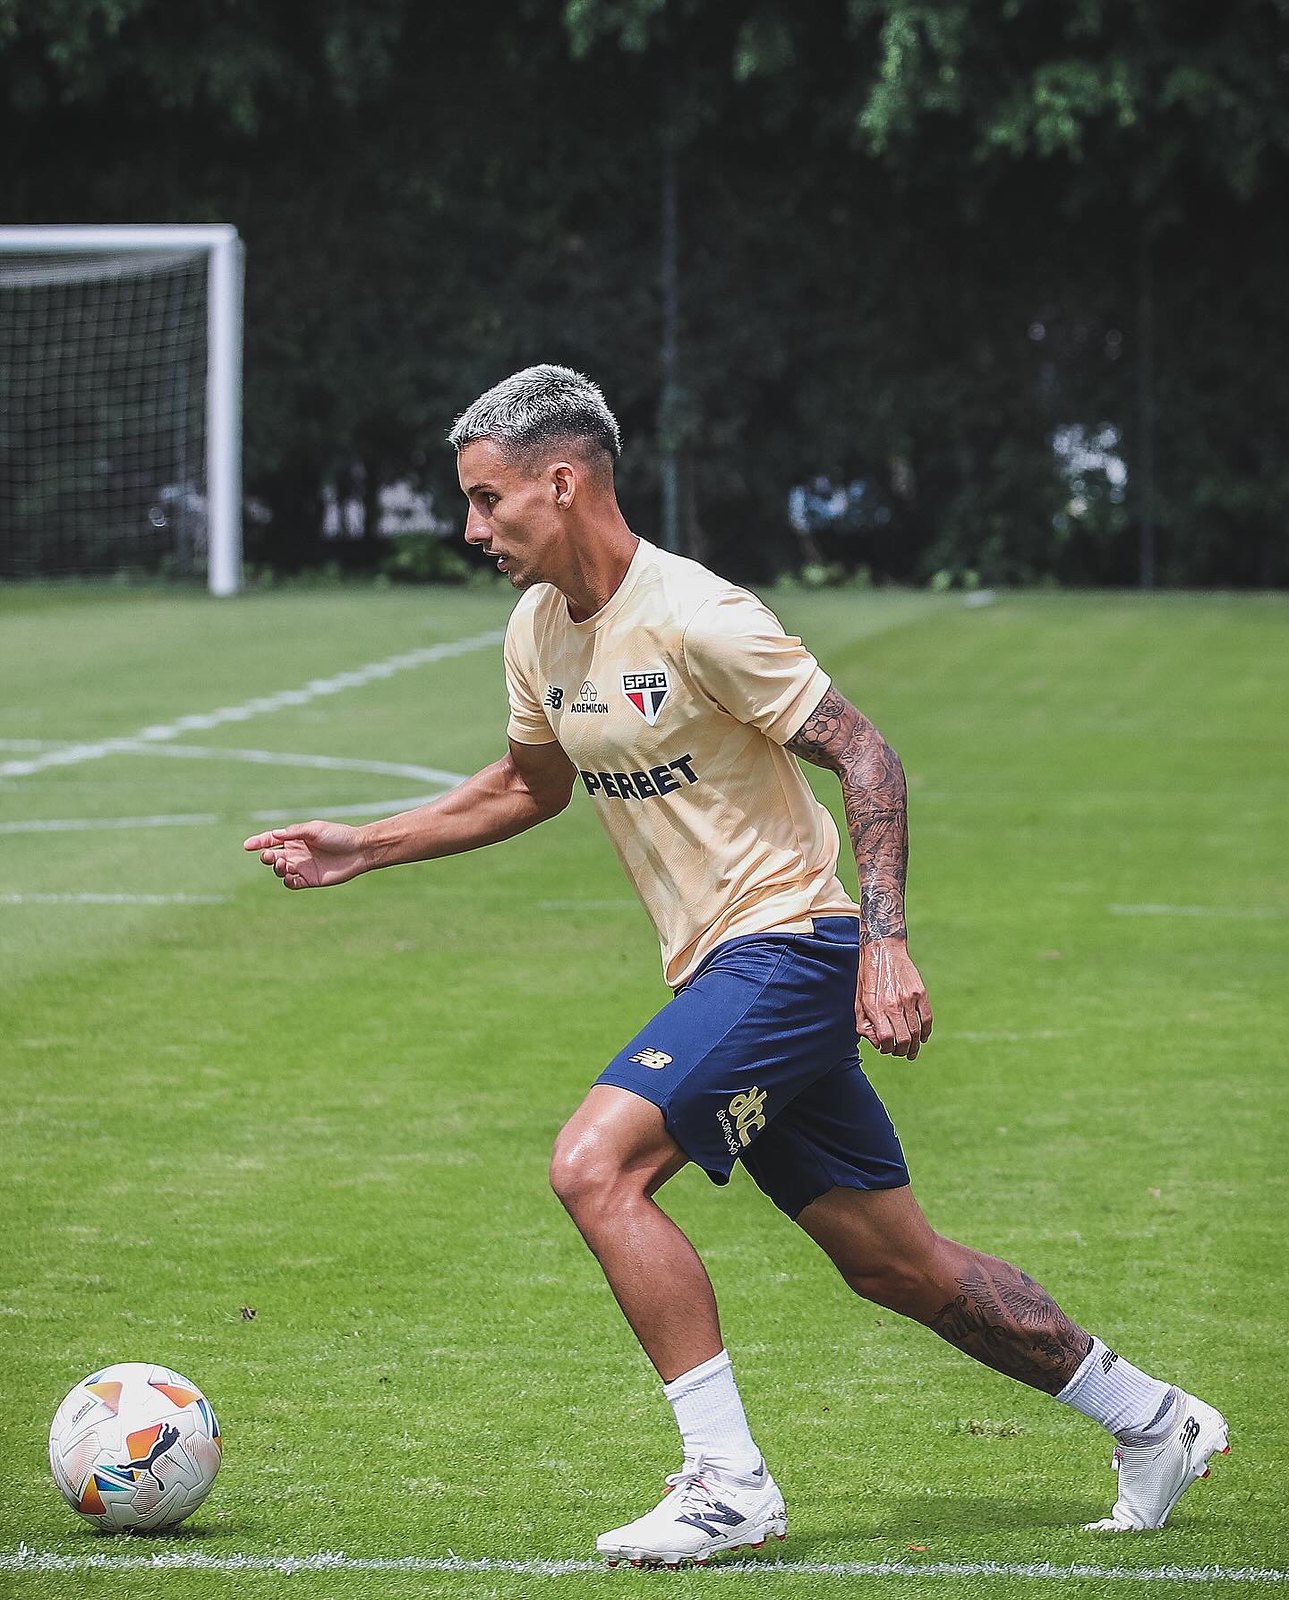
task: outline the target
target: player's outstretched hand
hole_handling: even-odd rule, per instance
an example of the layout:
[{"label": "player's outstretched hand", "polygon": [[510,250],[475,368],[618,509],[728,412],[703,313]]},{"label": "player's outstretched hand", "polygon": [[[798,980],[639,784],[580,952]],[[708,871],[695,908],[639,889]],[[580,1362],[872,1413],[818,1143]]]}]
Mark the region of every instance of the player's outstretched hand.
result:
[{"label": "player's outstretched hand", "polygon": [[920,974],[908,955],[905,940],[898,938],[872,940],[862,948],[856,999],[856,1026],[858,1035],[872,1043],[880,1052],[914,1059],[932,1032],[932,1012]]},{"label": "player's outstretched hand", "polygon": [[327,887],[346,882],[366,870],[370,863],[364,850],[361,830],[345,824],[315,820],[272,830],[246,839],[243,849],[258,852],[261,862],[271,867],[288,889]]}]

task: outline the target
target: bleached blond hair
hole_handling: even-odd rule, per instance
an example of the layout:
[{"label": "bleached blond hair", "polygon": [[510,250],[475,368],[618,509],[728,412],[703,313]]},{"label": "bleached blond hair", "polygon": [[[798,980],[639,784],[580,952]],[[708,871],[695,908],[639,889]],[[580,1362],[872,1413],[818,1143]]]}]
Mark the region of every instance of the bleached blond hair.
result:
[{"label": "bleached blond hair", "polygon": [[618,457],[621,450],[620,428],[598,385],[584,375],[566,367],[544,363],[515,372],[482,394],[458,417],[448,435],[448,442],[458,451],[479,438],[494,440],[509,458],[525,457],[541,446],[562,440],[577,441]]}]

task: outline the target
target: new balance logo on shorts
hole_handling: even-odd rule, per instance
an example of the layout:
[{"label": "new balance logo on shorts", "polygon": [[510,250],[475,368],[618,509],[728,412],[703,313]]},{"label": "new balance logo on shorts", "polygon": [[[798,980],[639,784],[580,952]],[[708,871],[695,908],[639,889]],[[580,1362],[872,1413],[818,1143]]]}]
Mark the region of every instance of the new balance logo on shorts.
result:
[{"label": "new balance logo on shorts", "polygon": [[766,1127],[766,1119],[763,1112],[767,1096],[765,1092],[754,1086],[749,1090],[735,1095],[727,1108],[716,1112],[729,1151],[736,1156],[751,1143],[756,1134]]},{"label": "new balance logo on shorts", "polygon": [[630,1058],[630,1062],[655,1070],[661,1070],[672,1063],[673,1057],[659,1050],[646,1047]]}]

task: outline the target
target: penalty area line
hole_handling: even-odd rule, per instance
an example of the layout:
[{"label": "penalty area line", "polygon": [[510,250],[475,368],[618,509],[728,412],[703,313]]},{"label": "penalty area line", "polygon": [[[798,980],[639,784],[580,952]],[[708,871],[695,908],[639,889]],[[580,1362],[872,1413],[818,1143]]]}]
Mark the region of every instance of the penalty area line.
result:
[{"label": "penalty area line", "polygon": [[[0,1552],[0,1571],[56,1573],[165,1571],[260,1572],[290,1576],[306,1573],[447,1573],[552,1577],[605,1571],[604,1562],[583,1559],[549,1560],[464,1559],[450,1554],[443,1557],[350,1557],[340,1552],[322,1552],[304,1557],[233,1554],[220,1557],[197,1552],[159,1553],[151,1556],[102,1554],[71,1556],[19,1546],[16,1551]],[[775,1574],[785,1577],[902,1578],[913,1577],[1031,1579],[1055,1581],[1135,1581],[1153,1583],[1283,1584],[1289,1581],[1289,1572],[1251,1567],[1119,1566],[1080,1563],[932,1562],[824,1562],[746,1559],[715,1562],[703,1568],[704,1576]]]}]

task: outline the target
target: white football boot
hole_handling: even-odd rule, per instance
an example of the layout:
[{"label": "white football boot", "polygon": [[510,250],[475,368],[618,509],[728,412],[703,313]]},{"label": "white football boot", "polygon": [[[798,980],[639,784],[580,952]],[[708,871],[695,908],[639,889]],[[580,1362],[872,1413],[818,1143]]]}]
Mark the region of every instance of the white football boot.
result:
[{"label": "white football boot", "polygon": [[629,1524],[599,1536],[596,1547],[611,1568],[625,1562],[637,1567],[704,1565],[715,1553],[761,1547],[771,1535],[780,1540],[786,1536],[787,1518],[782,1495],[762,1462],[757,1474],[742,1479],[704,1474],[702,1460],[667,1478],[668,1493],[657,1507]]},{"label": "white football boot", "polygon": [[1185,1491],[1193,1482],[1209,1476],[1208,1461],[1214,1453],[1229,1454],[1227,1421],[1216,1409],[1178,1389],[1173,1422],[1164,1440],[1151,1445],[1117,1445],[1111,1462],[1118,1474],[1118,1495],[1109,1517],[1084,1525],[1087,1531],[1141,1531],[1161,1528]]}]

